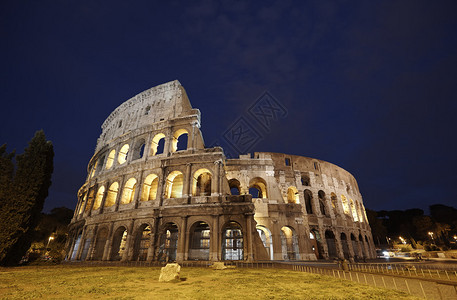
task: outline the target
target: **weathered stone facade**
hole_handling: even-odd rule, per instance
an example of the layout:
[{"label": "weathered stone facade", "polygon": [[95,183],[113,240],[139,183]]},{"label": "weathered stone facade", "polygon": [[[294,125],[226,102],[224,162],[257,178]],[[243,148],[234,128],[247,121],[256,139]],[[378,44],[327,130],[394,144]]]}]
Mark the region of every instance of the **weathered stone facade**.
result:
[{"label": "weathered stone facade", "polygon": [[78,202],[69,232],[67,260],[120,260],[169,261],[206,260],[213,261],[236,260],[254,261],[263,260],[314,260],[318,258],[351,258],[374,257],[374,247],[361,196],[355,179],[351,174],[335,165],[317,159],[276,153],[258,153],[243,155],[238,159],[226,159],[222,147],[205,148],[200,127],[200,110],[192,108],[185,91],[177,80],[147,90],[123,103],[104,122],[94,155],[89,163],[87,180],[78,193]]}]

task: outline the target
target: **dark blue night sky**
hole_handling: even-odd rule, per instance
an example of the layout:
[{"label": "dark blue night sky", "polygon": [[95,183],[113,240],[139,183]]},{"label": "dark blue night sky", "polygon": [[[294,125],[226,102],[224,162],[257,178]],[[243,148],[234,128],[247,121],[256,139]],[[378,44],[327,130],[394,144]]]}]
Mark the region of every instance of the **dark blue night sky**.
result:
[{"label": "dark blue night sky", "polygon": [[41,1],[1,0],[0,5],[0,100],[0,144],[7,143],[9,151],[16,149],[20,154],[36,130],[43,129],[55,148],[53,183],[44,210],[59,206],[75,207],[77,190],[85,181],[87,164],[93,153],[103,120],[121,103],[148,88],[176,79],[185,87],[193,106],[202,111],[202,129],[207,146],[217,140],[267,90],[287,109],[287,116],[273,123],[252,150],[278,152],[307,156],[329,161],[351,172],[357,179],[366,207],[377,210],[405,209],[415,207],[425,209],[436,202],[457,207],[457,143],[456,139],[457,119],[457,1],[443,1],[238,1]]}]

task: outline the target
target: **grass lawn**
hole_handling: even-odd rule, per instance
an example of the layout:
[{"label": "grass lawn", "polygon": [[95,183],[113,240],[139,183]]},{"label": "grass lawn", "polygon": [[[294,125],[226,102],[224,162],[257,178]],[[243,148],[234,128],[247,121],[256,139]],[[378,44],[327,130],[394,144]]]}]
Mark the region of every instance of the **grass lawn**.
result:
[{"label": "grass lawn", "polygon": [[229,269],[216,271],[208,268],[181,268],[181,277],[186,277],[185,281],[170,283],[158,283],[160,268],[154,267],[91,267],[69,266],[29,266],[31,267],[0,268],[0,299],[91,299],[95,298],[124,299],[231,299],[417,299],[404,293],[359,284],[326,276],[278,269]]}]

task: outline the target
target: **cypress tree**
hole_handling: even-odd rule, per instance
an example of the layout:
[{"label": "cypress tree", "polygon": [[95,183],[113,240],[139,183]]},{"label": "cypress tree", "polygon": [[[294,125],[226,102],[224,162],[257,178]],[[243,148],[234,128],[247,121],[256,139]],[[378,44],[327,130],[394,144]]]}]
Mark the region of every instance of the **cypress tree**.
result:
[{"label": "cypress tree", "polygon": [[[16,171],[8,188],[4,190],[0,199],[3,203],[0,208],[0,218],[4,226],[0,233],[0,265],[16,265],[29,248],[33,237],[34,230],[38,223],[41,215],[40,213],[43,207],[44,201],[48,194],[48,190],[51,184],[51,177],[53,169],[53,146],[51,142],[46,140],[43,130],[36,132],[23,154],[16,156],[17,166]],[[2,157],[8,156],[3,153]],[[5,174],[6,179],[9,174]]]}]

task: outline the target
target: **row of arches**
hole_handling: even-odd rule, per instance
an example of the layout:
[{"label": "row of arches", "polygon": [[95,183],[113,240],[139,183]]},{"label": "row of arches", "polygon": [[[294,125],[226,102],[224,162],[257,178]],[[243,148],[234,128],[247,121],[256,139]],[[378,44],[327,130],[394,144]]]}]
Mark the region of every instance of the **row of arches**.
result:
[{"label": "row of arches", "polygon": [[[343,258],[348,259],[358,259],[370,257],[373,250],[367,235],[359,234],[358,238],[352,233],[349,234],[350,240],[349,242],[348,238],[345,232],[341,232],[338,238],[337,238],[332,230],[325,230],[325,240],[322,239],[318,230],[316,229],[310,229],[310,239],[312,243],[312,249],[318,258],[324,258],[324,247],[323,243],[325,243],[327,250],[327,256],[330,258],[337,258],[342,256],[338,254],[338,244],[342,245],[340,249]],[[351,243],[351,246],[348,244]]]},{"label": "row of arches", "polygon": [[[96,210],[101,207],[104,199],[103,207],[111,207],[116,203],[119,191],[119,184],[117,181],[110,184],[106,194],[105,191],[106,189],[104,185],[100,186],[94,196],[94,189],[92,189],[82,197],[79,213],[91,210],[92,201],[93,203],[92,210]],[[194,172],[192,179],[192,196],[211,196],[211,191],[212,175],[211,171],[205,168],[201,168]],[[173,198],[178,198],[183,197],[184,177],[181,171],[172,171],[167,177],[165,182],[164,195],[164,199]],[[157,199],[159,183],[159,176],[155,174],[149,174],[144,179],[140,196],[140,201],[152,201]],[[119,201],[120,204],[128,204],[133,202],[137,186],[137,179],[131,176],[125,183]]]},{"label": "row of arches", "polygon": [[[248,189],[248,193],[252,195],[252,198],[268,198],[267,187],[266,181],[262,178],[260,177],[255,177],[250,180],[249,183]],[[242,190],[240,181],[235,178],[233,178],[228,181],[231,194],[234,195],[238,195],[242,194]]]},{"label": "row of arches", "polygon": [[[150,224],[145,223],[140,225],[135,232],[131,233],[126,227],[122,225],[116,228],[113,233],[111,239],[109,236],[109,231],[107,227],[102,227],[98,229],[93,242],[92,251],[87,250],[92,241],[88,238],[81,244],[82,231],[79,233],[75,240],[73,248],[68,255],[71,260],[110,260],[112,261],[129,259],[135,261],[157,260],[163,262],[171,262],[176,261],[180,236],[177,224],[169,222],[162,226],[158,237],[155,252],[152,246],[154,246],[153,236]],[[203,221],[196,221],[190,228],[189,234],[187,259],[192,260],[210,260],[211,241],[212,237],[210,225]],[[221,242],[221,256],[222,260],[244,260],[244,237],[243,230],[240,224],[235,221],[229,221],[223,226],[220,240]],[[129,252],[129,248],[133,250]]]},{"label": "row of arches", "polygon": [[[122,165],[126,163],[128,159],[135,160],[143,158],[146,153],[146,137],[140,137],[134,143],[133,147],[128,143],[123,144],[119,150],[113,149],[109,151],[108,155],[101,155],[99,159],[96,160],[90,168],[89,177],[92,178],[103,169],[103,164],[105,170],[111,169],[115,163]],[[188,145],[188,138],[189,132],[185,129],[179,129],[174,132],[170,142],[170,152],[174,152],[184,150],[186,150]],[[154,156],[162,154],[166,151],[165,147],[166,135],[163,133],[158,133],[152,139],[150,147],[149,155]],[[130,159],[128,154],[133,150],[132,154]]]}]

